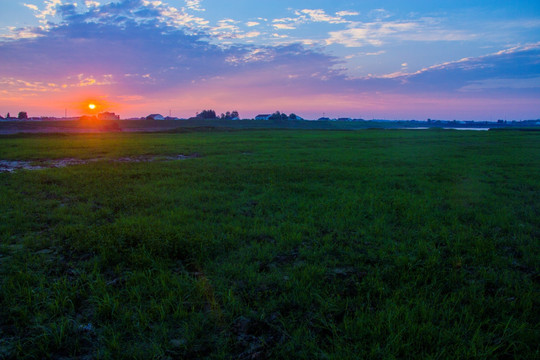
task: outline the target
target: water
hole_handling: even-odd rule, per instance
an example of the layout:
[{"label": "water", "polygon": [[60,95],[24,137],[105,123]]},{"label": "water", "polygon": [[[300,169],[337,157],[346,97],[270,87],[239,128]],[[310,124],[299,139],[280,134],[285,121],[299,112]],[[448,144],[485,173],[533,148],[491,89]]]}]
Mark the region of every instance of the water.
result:
[{"label": "water", "polygon": [[463,131],[467,130],[474,131],[487,131],[491,129],[487,128],[481,128],[468,127],[464,128],[444,128],[442,129],[449,130],[456,130]]}]

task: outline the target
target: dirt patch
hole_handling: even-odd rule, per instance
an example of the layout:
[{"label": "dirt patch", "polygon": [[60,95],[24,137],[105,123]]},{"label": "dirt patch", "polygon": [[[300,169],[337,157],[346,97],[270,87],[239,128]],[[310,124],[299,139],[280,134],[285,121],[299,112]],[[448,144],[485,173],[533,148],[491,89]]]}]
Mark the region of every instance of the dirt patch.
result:
[{"label": "dirt patch", "polygon": [[99,161],[118,162],[142,162],[165,161],[181,160],[201,157],[197,152],[193,154],[187,155],[182,154],[169,156],[145,155],[141,156],[123,157],[110,159],[104,158],[76,159],[76,158],[53,159],[34,161],[2,160],[0,160],[0,172],[13,172],[17,170],[38,170],[52,168],[59,168],[69,166],[86,164]]}]

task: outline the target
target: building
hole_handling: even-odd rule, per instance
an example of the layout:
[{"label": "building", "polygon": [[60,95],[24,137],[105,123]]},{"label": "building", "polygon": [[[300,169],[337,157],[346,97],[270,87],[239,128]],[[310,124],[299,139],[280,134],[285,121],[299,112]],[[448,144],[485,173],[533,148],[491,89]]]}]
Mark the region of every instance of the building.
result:
[{"label": "building", "polygon": [[146,117],[146,120],[165,120],[165,118],[160,114],[151,114]]},{"label": "building", "polygon": [[102,112],[104,113],[99,113],[97,117],[100,120],[119,120],[120,118],[120,116],[112,112]]},{"label": "building", "polygon": [[272,115],[270,114],[260,114],[255,117],[255,120],[269,120]]}]

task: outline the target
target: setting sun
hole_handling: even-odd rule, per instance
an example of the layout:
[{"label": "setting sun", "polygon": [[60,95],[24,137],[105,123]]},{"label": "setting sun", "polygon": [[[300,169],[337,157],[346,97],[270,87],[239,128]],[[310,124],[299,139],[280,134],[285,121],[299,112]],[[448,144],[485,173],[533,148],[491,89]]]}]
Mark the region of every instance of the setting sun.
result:
[{"label": "setting sun", "polygon": [[96,105],[92,103],[88,105],[88,108],[92,110],[94,110],[96,107]]}]

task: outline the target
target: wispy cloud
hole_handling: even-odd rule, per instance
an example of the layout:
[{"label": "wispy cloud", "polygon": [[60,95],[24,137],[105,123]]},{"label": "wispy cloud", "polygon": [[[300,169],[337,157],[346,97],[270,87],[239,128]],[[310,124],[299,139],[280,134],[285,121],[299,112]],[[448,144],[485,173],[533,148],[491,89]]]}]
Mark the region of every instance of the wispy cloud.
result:
[{"label": "wispy cloud", "polygon": [[340,17],[351,16],[355,16],[359,15],[359,12],[353,11],[339,11],[335,13],[337,14],[336,15]]},{"label": "wispy cloud", "polygon": [[320,9],[304,9],[295,12],[295,14],[299,16],[304,20],[316,22],[325,22],[333,24],[345,23],[347,21],[343,19],[343,15],[339,16],[336,12],[336,16],[328,15],[324,10]]},{"label": "wispy cloud", "polygon": [[30,4],[23,4],[27,7],[35,11],[35,16],[39,19],[42,24],[47,24],[48,18],[53,17],[57,14],[57,7],[62,4],[62,0],[47,0],[44,2],[45,6],[43,9],[39,9],[37,6]]},{"label": "wispy cloud", "polygon": [[293,12],[295,16],[291,17],[277,18],[272,21],[275,23],[285,24],[291,28],[296,28],[297,24],[298,25],[310,23],[317,23],[340,24],[346,24],[351,21],[345,19],[346,16],[354,16],[359,14],[357,12],[345,11],[339,11],[332,15],[327,13],[322,9],[301,9],[299,10],[294,10]]},{"label": "wispy cloud", "polygon": [[429,19],[421,19],[413,21],[394,21],[356,22],[349,23],[348,28],[343,30],[331,31],[327,40],[327,44],[340,44],[346,47],[362,47],[367,45],[380,46],[389,41],[422,41],[426,42],[443,41],[465,41],[475,39],[478,35],[461,30],[445,29],[439,27]]},{"label": "wispy cloud", "polygon": [[273,26],[275,29],[282,30],[291,30],[296,29],[296,27],[292,25],[287,24],[277,23],[278,24],[273,24]]},{"label": "wispy cloud", "polygon": [[186,5],[189,9],[197,11],[205,11],[205,9],[201,7],[202,0],[186,0]]},{"label": "wispy cloud", "polygon": [[[517,89],[528,89],[535,88],[540,91],[540,82],[534,83],[535,79],[540,78],[540,43],[517,46],[479,57],[468,57],[455,61],[447,62],[427,67],[415,72],[409,73],[404,71],[372,77],[358,79],[357,81],[380,85],[379,90],[392,88],[396,91],[403,90],[418,93],[428,93],[433,91],[446,94],[452,93],[457,94],[473,89],[477,90],[486,89],[492,90]],[[390,79],[391,81],[378,82],[377,79]]]}]

